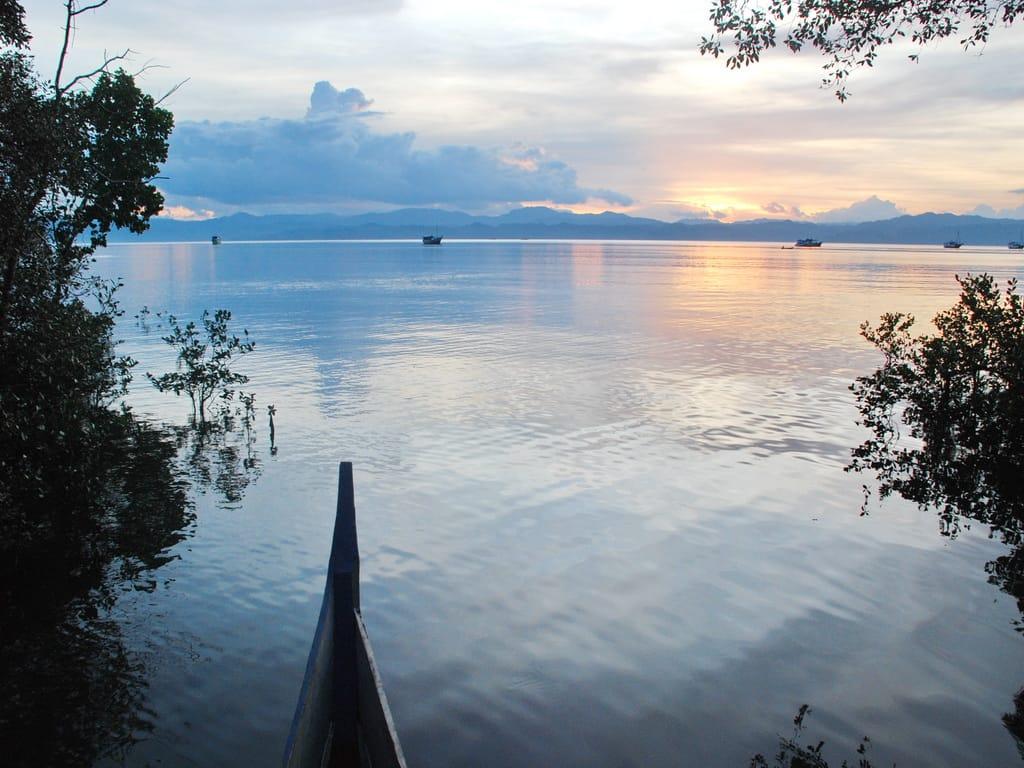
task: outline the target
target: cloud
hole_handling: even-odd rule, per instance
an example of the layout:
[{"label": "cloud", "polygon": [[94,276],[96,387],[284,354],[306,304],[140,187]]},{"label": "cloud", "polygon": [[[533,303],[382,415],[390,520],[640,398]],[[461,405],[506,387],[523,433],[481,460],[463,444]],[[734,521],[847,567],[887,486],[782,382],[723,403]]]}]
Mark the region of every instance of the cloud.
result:
[{"label": "cloud", "polygon": [[822,223],[854,223],[870,221],[877,221],[895,218],[906,214],[905,210],[899,207],[892,201],[885,200],[873,195],[867,199],[854,203],[849,206],[825,211],[811,216],[813,220]]},{"label": "cloud", "polygon": [[159,215],[170,219],[179,220],[204,220],[212,218],[216,215],[213,210],[205,209],[196,210],[184,205],[169,205],[164,207]]},{"label": "cloud", "polygon": [[797,220],[807,218],[807,216],[798,206],[787,206],[781,203],[775,202],[771,202],[761,206],[762,210],[774,216],[779,216]]},{"label": "cloud", "polygon": [[985,204],[980,204],[967,213],[988,218],[1001,218],[1024,219],[1024,205],[1019,206],[1012,208],[996,209],[989,205]]},{"label": "cloud", "polygon": [[200,198],[232,206],[260,206],[281,204],[334,206],[353,201],[371,201],[383,204],[410,205],[451,204],[477,209],[489,205],[542,200],[560,204],[578,204],[595,198],[617,205],[629,205],[632,199],[614,190],[580,187],[575,169],[538,148],[519,145],[501,148],[449,145],[427,150],[417,148],[415,133],[377,133],[365,118],[371,101],[356,87],[339,91],[324,80],[314,86],[307,115],[303,120],[266,118],[236,122],[182,122],[172,136],[163,189],[176,196]]},{"label": "cloud", "polygon": [[320,81],[315,84],[310,99],[310,106],[307,112],[307,118],[328,114],[352,114],[365,111],[373,102],[372,98],[368,100],[360,89],[350,88],[340,92],[327,81]]},{"label": "cloud", "polygon": [[682,221],[746,221],[766,218],[765,214],[774,217],[798,220],[807,220],[807,216],[798,206],[789,206],[775,201],[758,206],[735,206],[715,207],[710,205],[682,200],[660,200],[652,204],[640,206],[630,212],[634,215],[646,216],[673,222]]},{"label": "cloud", "polygon": [[1011,193],[1016,194],[1020,194],[1024,195],[1024,188],[1020,188],[1016,189],[1010,190]]}]

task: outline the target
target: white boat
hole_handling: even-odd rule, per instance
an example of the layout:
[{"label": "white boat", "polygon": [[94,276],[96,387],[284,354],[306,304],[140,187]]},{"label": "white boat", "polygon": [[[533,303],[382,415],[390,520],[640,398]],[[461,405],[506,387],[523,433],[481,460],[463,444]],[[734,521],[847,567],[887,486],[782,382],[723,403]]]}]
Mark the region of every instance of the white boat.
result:
[{"label": "white boat", "polygon": [[1024,231],[1022,231],[1020,235],[1020,239],[1016,240],[1011,240],[1008,244],[1008,248],[1011,250],[1024,250]]},{"label": "white boat", "polygon": [[796,247],[819,247],[822,245],[822,241],[811,238],[805,238],[801,239],[798,239],[795,244]]}]

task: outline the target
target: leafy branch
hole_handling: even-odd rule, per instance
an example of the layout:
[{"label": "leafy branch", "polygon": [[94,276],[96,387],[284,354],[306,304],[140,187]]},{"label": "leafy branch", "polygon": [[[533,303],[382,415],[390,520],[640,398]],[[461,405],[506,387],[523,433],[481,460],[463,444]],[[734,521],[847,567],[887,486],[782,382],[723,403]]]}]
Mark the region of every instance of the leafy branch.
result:
[{"label": "leafy branch", "polygon": [[[984,45],[996,25],[1010,26],[1024,11],[1024,0],[858,0],[839,2],[835,0],[770,0],[765,7],[742,0],[713,0],[709,17],[715,31],[701,39],[700,52],[718,58],[726,54],[726,39],[730,39],[732,52],[726,56],[726,65],[732,70],[758,63],[763,54],[780,43],[794,53],[809,47],[816,49],[827,58],[822,87],[832,87],[840,102],[848,99],[847,80],[856,68],[874,66],[880,48],[907,39],[920,46],[955,35],[963,29],[960,44],[965,50]],[[783,35],[778,27],[790,23],[789,30]],[[908,57],[914,62],[919,57],[915,54]]]}]

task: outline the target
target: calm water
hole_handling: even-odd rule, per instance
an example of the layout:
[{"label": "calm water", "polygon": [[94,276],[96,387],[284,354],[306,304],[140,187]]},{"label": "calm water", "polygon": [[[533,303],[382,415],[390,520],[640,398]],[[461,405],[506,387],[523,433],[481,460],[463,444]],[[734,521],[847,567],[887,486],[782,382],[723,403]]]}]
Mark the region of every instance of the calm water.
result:
[{"label": "calm water", "polygon": [[[170,362],[156,329],[144,334],[129,318],[142,304],[192,317],[205,308],[229,307],[259,343],[245,364],[260,410],[275,403],[278,455],[270,456],[262,416],[257,444],[262,475],[232,504],[212,490],[199,497],[194,535],[178,547],[180,559],[158,571],[155,592],[128,591],[119,606],[127,638],[148,669],[147,707],[155,730],[127,755],[132,765],[274,766],[283,748],[319,608],[333,517],[337,461],[354,461],[363,569],[363,608],[410,766],[745,766],[754,751],[771,752],[801,703],[813,705],[808,735],[829,742],[829,756],[850,756],[862,734],[870,735],[878,762],[903,766],[1020,765],[1015,743],[999,722],[1024,680],[1024,642],[1014,630],[1015,602],[986,582],[984,564],[1006,550],[977,529],[952,542],[939,536],[936,515],[893,500],[860,517],[862,479],[842,472],[851,448],[864,438],[847,385],[876,364],[875,354],[858,336],[858,323],[897,308],[926,319],[956,298],[955,272],[989,270],[1002,279],[1022,272],[1020,258],[1003,251],[841,247],[802,252],[749,244],[456,242],[428,250],[416,243],[329,243],[112,246],[98,260],[101,274],[124,277],[125,345],[145,370],[165,370]],[[149,389],[140,374],[132,399],[137,410],[163,420],[184,421],[188,403]]]}]

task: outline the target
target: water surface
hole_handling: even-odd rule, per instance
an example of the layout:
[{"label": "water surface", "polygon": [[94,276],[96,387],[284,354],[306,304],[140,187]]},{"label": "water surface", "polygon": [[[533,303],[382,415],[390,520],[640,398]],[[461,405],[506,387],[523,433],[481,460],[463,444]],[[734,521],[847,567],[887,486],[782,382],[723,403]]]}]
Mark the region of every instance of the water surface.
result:
[{"label": "water surface", "polygon": [[[193,318],[204,308],[229,307],[259,344],[244,364],[260,408],[275,403],[278,455],[271,456],[261,420],[259,475],[239,501],[226,502],[214,489],[198,497],[193,535],[176,549],[181,558],[160,569],[154,592],[128,591],[119,606],[127,637],[148,668],[147,706],[154,730],[127,754],[131,765],[271,766],[280,759],[319,608],[332,523],[338,460],[354,461],[362,564],[362,607],[411,766],[745,766],[754,752],[770,753],[802,703],[811,703],[810,734],[829,743],[828,756],[848,756],[866,733],[880,762],[905,766],[1015,765],[1018,749],[1000,721],[1024,679],[1024,641],[1014,632],[1015,602],[987,582],[983,566],[1006,549],[976,528],[952,542],[939,536],[936,515],[893,500],[860,517],[863,479],[842,472],[851,448],[863,439],[848,385],[879,362],[857,327],[889,310],[911,311],[924,321],[956,298],[955,272],[988,270],[1001,279],[1021,273],[1020,257],[995,249],[827,247],[809,252],[756,244],[453,242],[436,249],[409,243],[330,242],[115,246],[100,255],[100,274],[124,277],[125,347],[145,370],[164,371],[171,362],[155,328],[145,334],[130,318],[143,305]],[[139,375],[131,399],[136,410],[160,420],[184,421],[188,404],[153,391]]]}]

